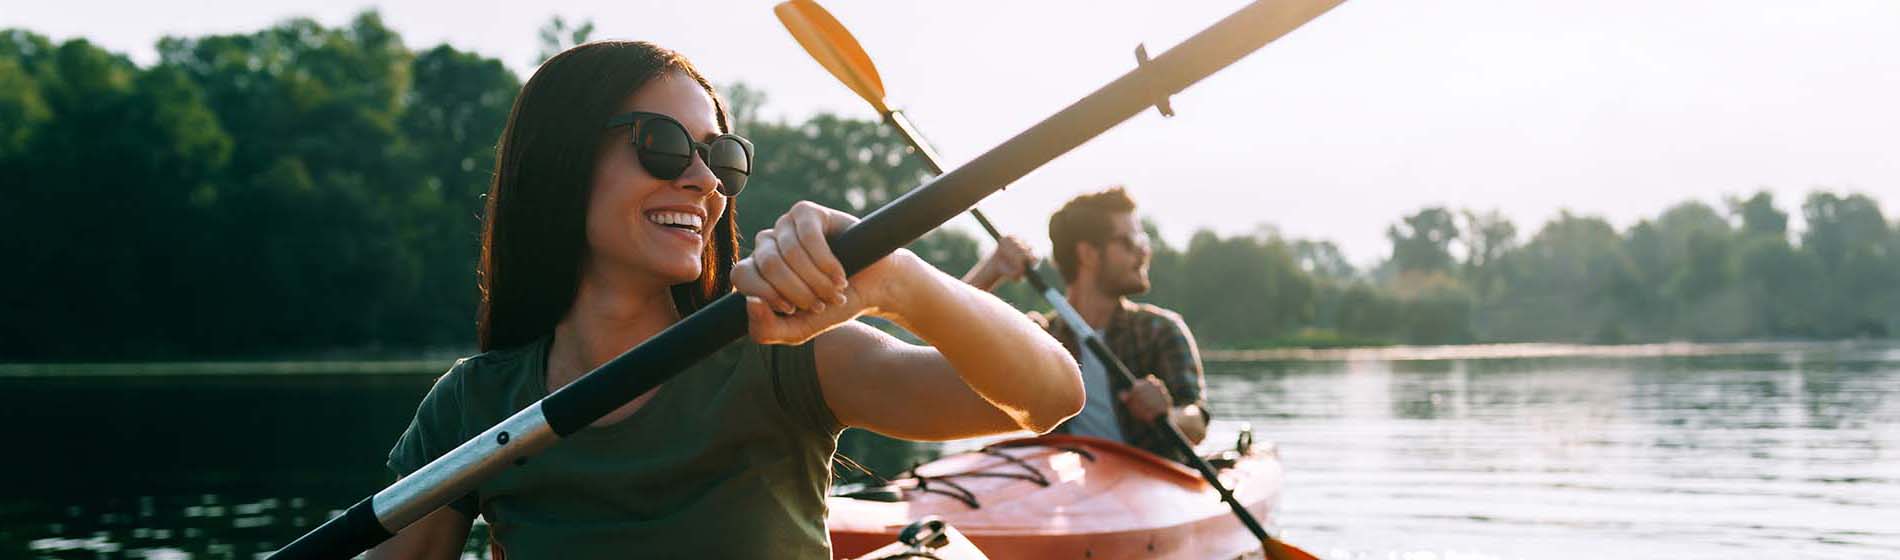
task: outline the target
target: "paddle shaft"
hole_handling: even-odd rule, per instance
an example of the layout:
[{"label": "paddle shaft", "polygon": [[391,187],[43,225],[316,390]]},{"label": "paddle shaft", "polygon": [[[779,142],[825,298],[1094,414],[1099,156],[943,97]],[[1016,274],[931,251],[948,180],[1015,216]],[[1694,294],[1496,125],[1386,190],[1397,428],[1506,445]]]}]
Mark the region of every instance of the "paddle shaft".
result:
[{"label": "paddle shaft", "polygon": [[[348,558],[376,545],[408,525],[469,492],[500,471],[578,431],[746,334],[747,322],[742,295],[729,293],[591,372],[519,412],[279,550],[271,558]],[[1176,93],[1280,36],[1270,30],[1290,15],[1274,11],[1275,3],[1257,0],[1138,68],[1129,72],[988,151],[878,209],[832,239],[832,249],[849,273],[854,273],[942,224],[989,194],[1154,104],[1155,96]]]},{"label": "paddle shaft", "polygon": [[[1099,361],[1132,386],[1140,380],[1109,348],[1098,332],[1088,325],[1059,290],[1044,278],[1034,262],[1025,268],[1024,278],[1081,340],[1086,351],[1093,353]],[[1195,450],[1183,432],[1164,414],[1153,421],[1154,426],[1180,455],[1187,458],[1189,462],[1215,490],[1247,529],[1266,546],[1274,540],[1265,529],[1219,480],[1217,472]],[[937,174],[943,173],[943,168],[933,147],[924,141],[907,117],[900,110],[890,110],[884,114],[884,121],[897,130],[920,157],[928,169]],[[972,207],[969,212],[989,235],[1000,242],[1003,236],[979,208]]]}]

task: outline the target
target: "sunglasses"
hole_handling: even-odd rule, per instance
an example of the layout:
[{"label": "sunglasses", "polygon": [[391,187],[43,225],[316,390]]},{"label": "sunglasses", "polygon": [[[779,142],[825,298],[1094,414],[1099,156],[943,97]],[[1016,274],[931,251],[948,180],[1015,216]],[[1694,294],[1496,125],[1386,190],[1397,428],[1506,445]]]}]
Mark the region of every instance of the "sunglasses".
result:
[{"label": "sunglasses", "polygon": [[609,129],[625,126],[634,128],[630,139],[642,167],[651,175],[662,180],[675,180],[690,166],[695,154],[705,162],[720,183],[717,191],[726,196],[736,196],[744,189],[752,167],[753,146],[749,140],[733,134],[721,134],[704,143],[695,141],[680,122],[664,114],[635,111],[610,118],[604,128]]}]

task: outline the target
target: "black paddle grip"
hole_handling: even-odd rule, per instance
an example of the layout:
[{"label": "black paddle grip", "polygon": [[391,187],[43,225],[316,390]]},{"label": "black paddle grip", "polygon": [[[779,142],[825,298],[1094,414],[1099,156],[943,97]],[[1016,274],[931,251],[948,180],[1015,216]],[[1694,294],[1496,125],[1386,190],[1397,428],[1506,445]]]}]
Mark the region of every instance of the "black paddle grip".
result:
[{"label": "black paddle grip", "polygon": [[393,536],[377,519],[372,504],[373,496],[359,501],[340,516],[328,521],[315,530],[306,534],[271,555],[269,560],[313,560],[348,559],[379,544]]}]

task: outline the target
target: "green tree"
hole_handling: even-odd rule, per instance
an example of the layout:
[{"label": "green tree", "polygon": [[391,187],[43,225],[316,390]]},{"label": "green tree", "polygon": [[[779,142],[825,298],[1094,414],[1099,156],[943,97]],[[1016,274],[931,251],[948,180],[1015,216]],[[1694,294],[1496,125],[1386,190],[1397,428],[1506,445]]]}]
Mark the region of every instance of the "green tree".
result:
[{"label": "green tree", "polygon": [[1403,218],[1401,222],[1388,228],[1387,236],[1393,244],[1392,262],[1398,273],[1444,271],[1450,270],[1454,260],[1450,250],[1452,242],[1459,238],[1460,233],[1453,214],[1444,207],[1432,207]]},{"label": "green tree", "polygon": [[538,31],[539,46],[537,57],[532,61],[537,67],[544,61],[574,46],[587,42],[596,28],[591,19],[584,19],[575,24],[571,24],[559,15],[555,15]]},{"label": "green tree", "polygon": [[1895,253],[1899,248],[1877,203],[1861,193],[1842,196],[1827,192],[1816,192],[1809,195],[1802,207],[1808,228],[1802,236],[1802,249],[1819,260],[1821,273],[1820,283],[1828,295],[1821,307],[1826,322],[1821,331],[1824,336],[1885,336],[1892,323],[1891,315],[1896,309],[1896,298],[1892,286],[1900,282],[1900,260]]},{"label": "green tree", "polygon": [[[1173,299],[1155,301],[1181,313],[1200,339],[1216,345],[1254,344],[1289,335],[1312,320],[1317,297],[1317,285],[1298,264],[1288,243],[1277,237],[1239,236],[1224,238],[1204,229],[1194,235],[1182,256],[1176,276],[1167,279]],[[1157,284],[1165,279],[1155,278]]]},{"label": "green tree", "polygon": [[1604,333],[1623,330],[1615,304],[1636,285],[1636,268],[1623,249],[1621,240],[1611,225],[1600,218],[1576,216],[1565,211],[1542,227],[1521,249],[1502,258],[1514,269],[1506,291],[1496,304],[1488,308],[1487,330],[1479,336],[1492,340],[1592,341]]},{"label": "green tree", "polygon": [[1495,210],[1482,213],[1466,209],[1461,215],[1465,224],[1462,238],[1465,256],[1463,275],[1467,283],[1473,286],[1479,298],[1488,297],[1499,287],[1503,272],[1496,263],[1508,252],[1515,248],[1517,231],[1515,225],[1501,213]]},{"label": "green tree", "polygon": [[1786,237],[1788,214],[1776,207],[1771,193],[1767,191],[1760,191],[1746,199],[1730,198],[1728,202],[1730,212],[1740,220],[1742,231],[1748,235],[1769,235]]},{"label": "green tree", "polygon": [[1748,333],[1758,336],[1789,337],[1822,336],[1826,320],[1819,312],[1825,303],[1826,294],[1814,280],[1822,275],[1822,265],[1813,254],[1795,249],[1784,236],[1761,235],[1752,237],[1745,241],[1738,255],[1738,280],[1748,306]]}]

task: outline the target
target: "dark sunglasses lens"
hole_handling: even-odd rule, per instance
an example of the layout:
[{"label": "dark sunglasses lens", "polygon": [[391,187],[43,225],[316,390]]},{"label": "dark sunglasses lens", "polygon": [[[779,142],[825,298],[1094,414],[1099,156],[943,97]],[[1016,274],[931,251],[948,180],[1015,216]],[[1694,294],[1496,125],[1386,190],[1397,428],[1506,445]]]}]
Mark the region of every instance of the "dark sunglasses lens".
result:
[{"label": "dark sunglasses lens", "polygon": [[690,163],[693,153],[690,139],[685,130],[673,122],[662,119],[649,119],[641,125],[634,140],[640,162],[650,174],[657,178],[670,180],[679,177]]},{"label": "dark sunglasses lens", "polygon": [[744,188],[751,171],[750,155],[740,141],[730,137],[721,137],[714,140],[709,149],[708,164],[714,174],[722,183],[721,192],[729,196],[737,195]]}]

